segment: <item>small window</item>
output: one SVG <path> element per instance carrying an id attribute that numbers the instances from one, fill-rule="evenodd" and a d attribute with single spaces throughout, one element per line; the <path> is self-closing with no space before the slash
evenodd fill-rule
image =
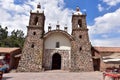
<path id="1" fill-rule="evenodd" d="M 34 48 L 34 44 L 33 45 L 32 43 L 31 48 Z"/>
<path id="2" fill-rule="evenodd" d="M 36 35 L 36 32 L 33 32 L 33 35 Z"/>
<path id="3" fill-rule="evenodd" d="M 82 20 L 80 18 L 78 21 L 78 26 L 79 28 L 82 27 Z"/>
<path id="4" fill-rule="evenodd" d="M 80 40 L 82 37 L 82 35 L 79 35 Z"/>
<path id="5" fill-rule="evenodd" d="M 80 40 L 82 37 L 82 35 L 79 35 Z"/>
<path id="6" fill-rule="evenodd" d="M 56 42 L 56 48 L 59 48 L 60 47 L 60 43 L 58 42 Z"/>
<path id="7" fill-rule="evenodd" d="M 80 47 L 79 50 L 80 52 L 82 49 L 82 47 Z"/>

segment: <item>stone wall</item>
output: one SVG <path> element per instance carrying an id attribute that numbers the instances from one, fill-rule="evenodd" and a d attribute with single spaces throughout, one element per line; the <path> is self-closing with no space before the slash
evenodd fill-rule
<path id="1" fill-rule="evenodd" d="M 61 56 L 61 69 L 64 70 L 69 70 L 71 65 L 71 61 L 70 63 L 71 59 L 71 54 L 70 56 L 71 52 L 70 50 L 65 50 L 51 49 L 46 49 L 44 52 L 43 63 L 43 67 L 44 65 L 45 70 L 51 70 L 52 68 L 52 56 L 56 53 L 60 54 Z"/>
<path id="2" fill-rule="evenodd" d="M 71 71 L 79 72 L 82 71 L 93 71 L 93 64 L 91 50 L 91 44 L 89 40 L 88 31 L 86 23 L 86 15 L 79 14 L 77 15 L 72 15 L 72 35 L 74 39 L 74 41 L 72 41 L 72 45 L 71 50 L 72 48 L 71 55 L 71 62 L 72 60 L 71 67 Z"/>
<path id="3" fill-rule="evenodd" d="M 88 71 L 93 71 L 93 66 L 92 55 L 91 54 L 90 45 L 86 45 L 84 48 L 86 49 L 84 51 L 84 49 L 80 51 L 79 48 L 78 43 L 74 42 L 72 43 L 75 45 L 72 45 L 72 50 L 71 54 L 72 52 L 71 57 L 72 60 L 70 61 L 72 61 L 71 66 L 71 71 L 74 72 Z M 87 49 L 89 50 L 86 50 Z"/>
<path id="4" fill-rule="evenodd" d="M 44 34 L 44 24 L 45 18 L 44 13 L 29 13 L 31 14 L 30 17 L 29 26 L 27 26 L 28 30 L 27 36 L 25 40 L 24 46 L 22 52 L 21 61 L 20 59 L 17 71 L 24 72 L 39 72 L 43 70 L 42 65 L 43 53 L 44 49 L 43 45 L 44 47 L 43 43 L 44 44 L 43 38 Z"/>
<path id="5" fill-rule="evenodd" d="M 17 71 L 24 72 L 37 72 L 42 71 L 42 60 L 43 48 L 39 47 L 44 44 L 42 42 L 44 41 L 40 40 L 42 41 L 38 40 L 36 43 L 38 44 L 34 44 L 34 48 L 31 48 L 32 43 L 27 40 L 26 40 L 22 53 L 21 60 L 19 61 L 19 65 Z"/>

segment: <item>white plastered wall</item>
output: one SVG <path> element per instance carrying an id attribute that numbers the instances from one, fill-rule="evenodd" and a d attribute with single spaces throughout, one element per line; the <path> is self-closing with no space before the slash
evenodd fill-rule
<path id="1" fill-rule="evenodd" d="M 47 38 L 45 41 L 45 45 L 44 43 L 45 46 L 45 49 L 54 49 L 67 50 L 71 50 L 71 45 L 70 41 L 66 36 L 61 33 L 54 33 L 56 34 L 52 34 L 48 37 Z M 60 43 L 60 47 L 58 48 L 56 48 L 56 42 L 59 42 Z"/>

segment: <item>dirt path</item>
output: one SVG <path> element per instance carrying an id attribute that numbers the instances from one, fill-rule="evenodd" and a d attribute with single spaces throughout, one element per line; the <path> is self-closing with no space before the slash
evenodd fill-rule
<path id="1" fill-rule="evenodd" d="M 3 75 L 3 80 L 102 80 L 102 73 L 100 72 L 79 72 L 81 73 L 72 72 L 58 71 L 49 71 L 45 72 L 37 73 L 30 72 L 32 73 L 8 73 Z"/>

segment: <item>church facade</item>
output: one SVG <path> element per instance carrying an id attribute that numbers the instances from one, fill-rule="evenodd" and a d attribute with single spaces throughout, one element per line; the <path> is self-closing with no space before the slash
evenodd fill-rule
<path id="1" fill-rule="evenodd" d="M 67 27 L 64 27 L 64 30 L 60 30 L 60 26 L 58 23 L 55 30 L 51 30 L 51 26 L 48 26 L 48 31 L 46 34 L 44 30 L 45 18 L 44 12 L 39 11 L 41 8 L 40 4 L 38 5 L 37 6 L 37 12 L 30 12 L 30 15 L 29 26 L 27 26 L 27 30 L 28 30 L 24 45 L 22 52 L 21 61 L 20 59 L 19 64 L 17 70 L 17 71 L 26 72 L 40 72 L 46 70 L 52 70 L 57 69 L 69 71 L 74 72 L 89 71 L 93 71 L 93 61 L 92 56 L 91 45 L 88 34 L 88 30 L 86 22 L 86 14 L 82 14 L 77 6 L 76 11 L 72 16 L 71 23 L 72 21 L 72 34 L 69 34 L 67 31 Z"/>

